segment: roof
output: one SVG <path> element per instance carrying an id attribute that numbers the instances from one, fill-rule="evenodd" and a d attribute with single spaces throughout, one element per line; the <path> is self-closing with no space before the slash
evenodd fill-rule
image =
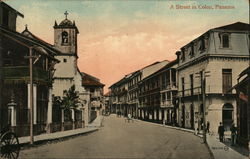
<path id="1" fill-rule="evenodd" d="M 211 29 L 212 30 L 227 30 L 242 31 L 249 31 L 250 29 L 250 25 L 246 23 L 241 22 L 237 22 L 235 23 L 231 23 L 233 24 L 226 25 L 219 27 Z"/>
<path id="2" fill-rule="evenodd" d="M 185 45 L 180 48 L 182 49 L 189 45 L 194 41 L 207 34 L 211 31 L 221 30 L 230 31 L 249 31 L 250 29 L 250 24 L 245 23 L 241 22 L 238 22 L 234 23 L 218 27 L 211 29 L 207 31 L 198 37 L 194 39 Z"/>
<path id="3" fill-rule="evenodd" d="M 58 25 L 56 21 L 55 22 L 54 28 L 56 29 L 59 28 L 71 28 L 76 29 L 76 33 L 79 33 L 79 31 L 75 24 L 75 21 L 72 22 L 72 21 L 66 18 L 65 19 L 61 21 L 59 25 Z"/>
<path id="4" fill-rule="evenodd" d="M 144 79 L 142 80 L 146 80 L 159 73 L 169 68 L 170 68 L 176 64 L 178 64 L 178 60 L 176 59 L 168 63 L 157 71 L 150 75 Z"/>
<path id="5" fill-rule="evenodd" d="M 82 78 L 82 85 L 85 86 L 97 86 L 104 87 L 105 85 L 106 84 L 102 84 L 99 79 L 93 76 L 83 72 L 81 72 Z"/>
<path id="6" fill-rule="evenodd" d="M 43 54 L 48 57 L 58 62 L 60 61 L 53 57 L 53 55 L 57 54 L 57 50 L 56 52 L 55 49 L 50 47 L 51 46 L 45 45 L 45 44 L 41 42 L 28 37 L 20 33 L 6 29 L 0 26 L 0 32 L 1 36 L 2 36 L 18 43 L 22 45 L 27 47 L 31 47 L 36 50 L 41 54 Z"/>
<path id="7" fill-rule="evenodd" d="M 16 10 L 12 8 L 12 7 L 0 0 L 0 6 L 4 6 L 4 7 L 9 9 L 10 10 L 14 12 L 19 16 L 23 18 L 24 18 L 24 15 L 22 14 Z"/>
<path id="8" fill-rule="evenodd" d="M 31 38 L 31 39 L 36 41 L 37 42 L 41 43 L 45 46 L 48 47 L 53 50 L 56 54 L 57 55 L 58 54 L 62 54 L 59 50 L 55 49 L 52 44 L 51 44 L 36 36 L 27 29 L 27 26 L 25 29 L 21 34 L 25 35 L 26 37 Z"/>

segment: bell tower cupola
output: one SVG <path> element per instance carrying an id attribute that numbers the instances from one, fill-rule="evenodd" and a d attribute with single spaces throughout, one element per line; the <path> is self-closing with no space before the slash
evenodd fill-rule
<path id="1" fill-rule="evenodd" d="M 74 20 L 73 22 L 68 19 L 68 13 L 67 11 L 63 14 L 65 14 L 65 19 L 58 25 L 56 21 L 55 20 L 54 29 L 54 44 L 55 48 L 61 51 L 62 53 L 67 54 L 77 55 L 77 35 L 79 32 L 77 27 L 76 26 Z"/>

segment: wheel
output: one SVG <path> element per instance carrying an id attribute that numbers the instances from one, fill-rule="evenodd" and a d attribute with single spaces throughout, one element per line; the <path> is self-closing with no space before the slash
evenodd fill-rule
<path id="1" fill-rule="evenodd" d="M 16 133 L 11 132 L 8 132 L 4 133 L 1 137 L 0 146 L 0 150 L 1 158 L 13 159 L 17 159 L 19 155 L 20 148 L 19 143 L 19 141 L 16 135 L 14 134 Z"/>

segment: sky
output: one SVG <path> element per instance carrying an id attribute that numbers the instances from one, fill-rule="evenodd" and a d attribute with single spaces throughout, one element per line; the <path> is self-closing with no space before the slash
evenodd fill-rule
<path id="1" fill-rule="evenodd" d="M 157 61 L 167 60 L 171 61 L 176 58 L 175 52 L 183 46 L 208 30 L 217 27 L 241 21 L 249 24 L 249 0 L 5 0 L 5 2 L 23 14 L 25 18 L 18 18 L 17 23 L 17 31 L 20 32 L 24 30 L 26 24 L 31 32 L 42 39 L 52 44 L 54 43 L 54 31 L 53 26 L 56 20 L 58 24 L 65 19 L 64 11 L 69 12 L 68 19 L 74 20 L 79 30 L 78 41 L 78 66 L 81 71 L 92 75 L 98 78 L 106 85 L 104 90 L 107 92 L 109 86 L 121 79 L 125 75 L 142 68 Z M 215 5 L 226 6 L 230 6 L 229 9 L 216 8 Z M 181 6 L 187 6 L 187 9 L 177 9 Z M 207 9 L 210 5 L 213 9 Z"/>

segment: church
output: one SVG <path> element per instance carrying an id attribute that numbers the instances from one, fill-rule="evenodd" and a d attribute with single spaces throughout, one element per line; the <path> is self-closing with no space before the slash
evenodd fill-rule
<path id="1" fill-rule="evenodd" d="M 55 57 L 61 62 L 57 64 L 56 63 L 55 68 L 53 86 L 52 92 L 53 100 L 56 98 L 62 98 L 67 91 L 73 86 L 75 86 L 75 90 L 80 99 L 80 103 L 78 105 L 76 109 L 71 109 L 70 112 L 59 108 L 55 105 L 53 105 L 53 109 L 51 113 L 53 113 L 53 117 L 50 129 L 51 132 L 63 130 L 73 129 L 82 127 L 87 126 L 88 122 L 89 108 L 89 98 L 90 94 L 85 89 L 82 85 L 82 76 L 79 69 L 77 65 L 78 56 L 77 47 L 77 36 L 79 33 L 78 29 L 74 21 L 69 20 L 67 11 L 63 14 L 65 14 L 65 19 L 58 24 L 55 20 L 54 29 L 54 48 L 62 52 Z"/>

